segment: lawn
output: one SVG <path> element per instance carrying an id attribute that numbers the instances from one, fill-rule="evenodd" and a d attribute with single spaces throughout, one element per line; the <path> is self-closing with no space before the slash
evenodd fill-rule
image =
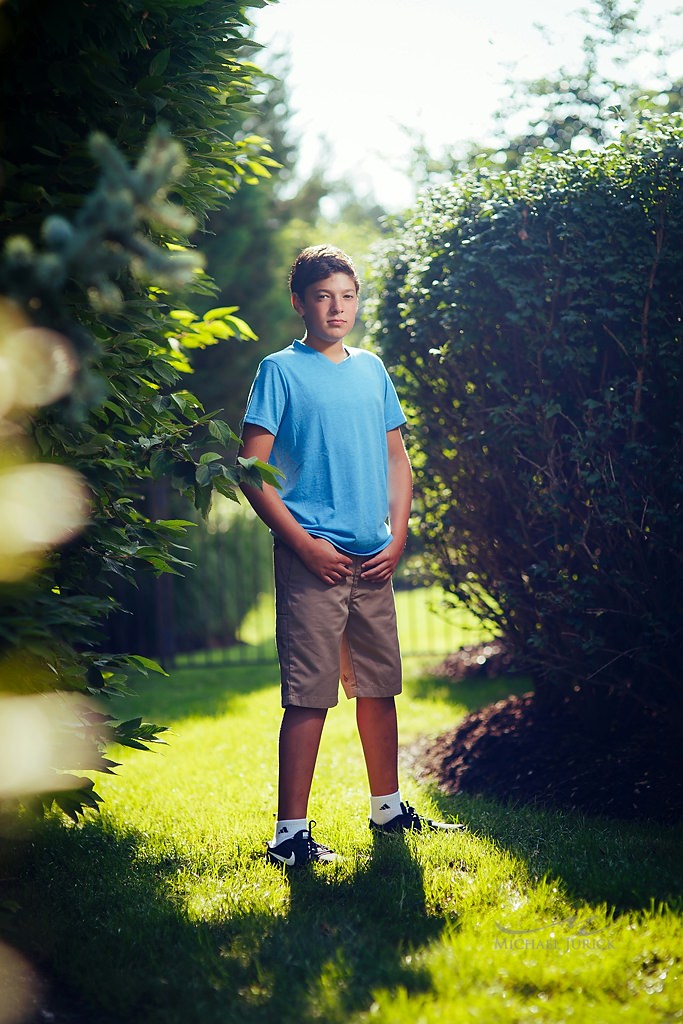
<path id="1" fill-rule="evenodd" d="M 167 680 L 153 678 L 127 710 L 171 725 L 169 745 L 154 753 L 119 751 L 120 774 L 97 782 L 105 801 L 102 814 L 75 827 L 53 820 L 37 831 L 19 861 L 2 866 L 6 939 L 24 950 L 83 1011 L 78 1024 L 261 1024 L 293 1022 L 419 1024 L 588 1021 L 601 1023 L 681 1020 L 683 827 L 630 824 L 500 804 L 478 797 L 447 798 L 405 773 L 402 792 L 422 811 L 457 818 L 468 826 L 463 834 L 376 838 L 367 829 L 367 792 L 351 704 L 345 702 L 329 714 L 311 806 L 318 837 L 344 854 L 343 862 L 289 873 L 264 861 L 264 843 L 272 832 L 279 705 L 275 666 L 178 670 Z M 402 743 L 440 732 L 471 709 L 509 693 L 509 681 L 453 683 L 431 677 L 422 661 L 410 661 L 401 706 Z"/>

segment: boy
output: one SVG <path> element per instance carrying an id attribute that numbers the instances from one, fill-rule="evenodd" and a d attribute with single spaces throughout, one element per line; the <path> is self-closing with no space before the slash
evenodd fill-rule
<path id="1" fill-rule="evenodd" d="M 318 245 L 301 251 L 290 274 L 291 302 L 305 324 L 305 337 L 262 361 L 251 389 L 244 421 L 242 455 L 274 464 L 284 473 L 282 488 L 244 486 L 244 494 L 275 536 L 276 635 L 281 674 L 283 716 L 279 741 L 278 811 L 274 839 L 266 846 L 269 860 L 290 866 L 337 859 L 334 852 L 313 840 L 307 816 L 310 789 L 327 709 L 337 704 L 340 677 L 347 696 L 356 698 L 356 716 L 371 792 L 370 828 L 385 831 L 458 828 L 425 820 L 401 800 L 398 782 L 398 736 L 395 697 L 401 690 L 401 666 L 391 579 L 405 546 L 412 491 L 412 473 L 399 428 L 406 422 L 392 384 L 378 356 L 343 344 L 354 325 L 359 303 L 359 280 L 351 261 L 339 248 Z"/>

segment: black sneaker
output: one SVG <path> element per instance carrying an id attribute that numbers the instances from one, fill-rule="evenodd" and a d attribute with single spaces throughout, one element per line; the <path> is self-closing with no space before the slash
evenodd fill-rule
<path id="1" fill-rule="evenodd" d="M 285 839 L 278 844 L 268 841 L 266 856 L 271 862 L 289 867 L 299 867 L 315 861 L 329 863 L 339 859 L 339 855 L 325 846 L 312 839 L 311 830 L 316 822 L 310 821 L 308 829 L 303 829 L 296 833 L 293 837 Z"/>
<path id="2" fill-rule="evenodd" d="M 369 824 L 370 829 L 385 833 L 394 833 L 406 831 L 412 831 L 421 832 L 426 830 L 451 832 L 465 830 L 464 824 L 454 823 L 437 822 L 419 815 L 410 804 L 401 802 L 401 813 L 383 824 L 379 824 L 370 819 Z"/>

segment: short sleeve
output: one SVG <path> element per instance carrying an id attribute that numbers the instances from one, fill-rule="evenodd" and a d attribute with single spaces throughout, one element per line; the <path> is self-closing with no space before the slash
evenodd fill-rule
<path id="1" fill-rule="evenodd" d="M 394 385 L 385 368 L 385 392 L 384 411 L 385 427 L 387 432 L 403 425 L 407 422 L 401 406 Z"/>
<path id="2" fill-rule="evenodd" d="M 243 423 L 251 423 L 262 427 L 275 436 L 278 431 L 288 403 L 288 390 L 286 382 L 280 370 L 272 360 L 264 359 L 259 367 L 251 388 L 247 403 L 247 407 Z"/>

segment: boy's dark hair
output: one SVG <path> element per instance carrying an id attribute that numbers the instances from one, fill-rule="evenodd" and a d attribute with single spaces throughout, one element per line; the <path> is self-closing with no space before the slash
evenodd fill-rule
<path id="1" fill-rule="evenodd" d="M 303 301 L 307 287 L 336 273 L 345 273 L 353 278 L 357 293 L 360 289 L 360 281 L 354 266 L 349 256 L 340 249 L 330 245 L 323 244 L 306 248 L 299 253 L 292 267 L 289 278 L 290 290 Z"/>

